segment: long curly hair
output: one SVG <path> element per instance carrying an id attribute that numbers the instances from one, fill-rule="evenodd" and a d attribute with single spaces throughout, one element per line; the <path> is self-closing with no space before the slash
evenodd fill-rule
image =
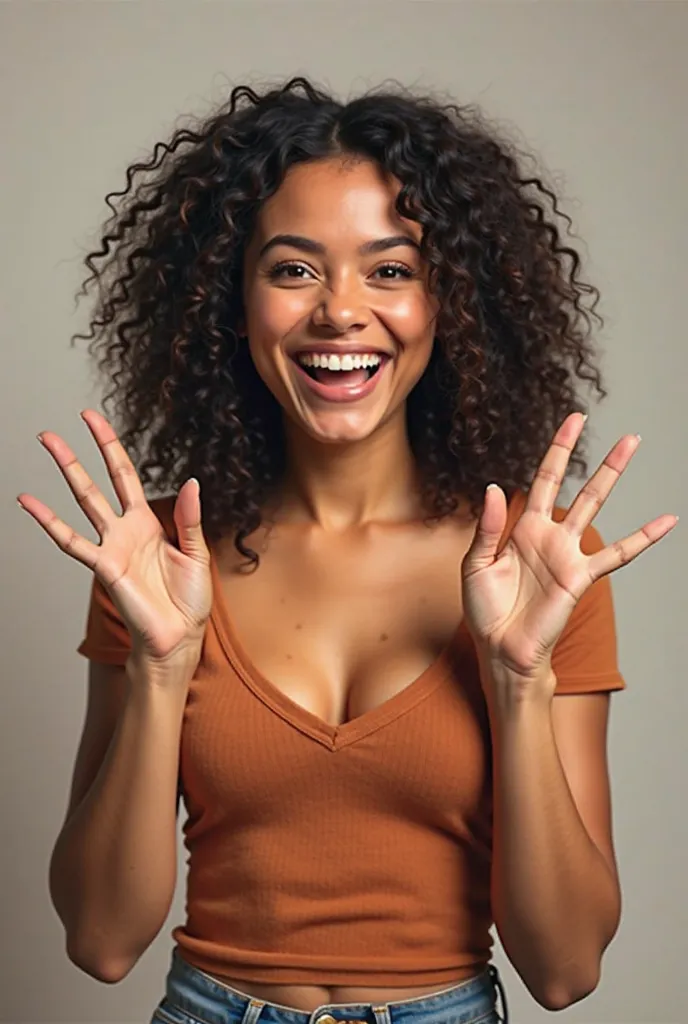
<path id="1" fill-rule="evenodd" d="M 429 519 L 439 519 L 456 511 L 462 499 L 479 515 L 487 482 L 496 481 L 507 494 L 528 487 L 558 425 L 569 412 L 584 409 L 576 396 L 577 381 L 587 379 L 606 397 L 590 338 L 600 292 L 579 278 L 581 259 L 563 240 L 560 221 L 573 225 L 539 172 L 525 173 L 529 159 L 474 106 L 461 106 L 399 87 L 379 87 L 343 103 L 301 76 L 259 92 L 243 84 L 232 89 L 228 103 L 154 147 L 150 160 L 128 166 L 126 190 L 105 197 L 112 214 L 103 227 L 99 248 L 84 259 L 90 273 L 76 299 L 97 281 L 98 295 L 88 333 L 71 336 L 84 339 L 109 385 L 102 402 L 145 487 L 174 492 L 193 474 L 200 482 L 204 533 L 210 543 L 231 532 L 237 551 L 255 568 L 259 556 L 245 542 L 262 523 L 267 496 L 280 482 L 285 460 L 282 411 L 258 374 L 240 333 L 243 255 L 262 203 L 275 193 L 292 165 L 337 156 L 371 159 L 401 182 L 396 211 L 422 225 L 421 251 L 439 307 L 430 363 L 407 400 L 407 427 Z M 570 459 L 567 474 L 588 472 L 581 441 Z"/>

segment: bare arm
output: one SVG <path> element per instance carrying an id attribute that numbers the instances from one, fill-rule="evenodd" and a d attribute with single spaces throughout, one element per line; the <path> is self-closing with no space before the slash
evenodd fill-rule
<path id="1" fill-rule="evenodd" d="M 180 734 L 188 683 L 180 678 L 179 685 L 170 685 L 169 674 L 163 685 L 144 670 L 90 663 L 86 718 L 76 762 L 66 820 L 56 842 L 50 865 L 50 893 L 56 910 L 64 926 L 68 956 L 79 968 L 101 981 L 116 982 L 125 976 L 160 931 L 168 914 L 176 883 L 176 817 Z"/>
<path id="2" fill-rule="evenodd" d="M 523 701 L 509 714 L 490 716 L 494 734 L 495 824 L 492 892 L 495 921 L 506 953 L 535 999 L 548 1010 L 560 1010 L 587 996 L 599 983 L 602 956 L 619 926 L 621 898 L 611 831 L 611 812 L 606 755 L 606 738 L 609 694 L 558 695 L 549 702 Z"/>
<path id="3" fill-rule="evenodd" d="M 169 911 L 176 880 L 176 802 L 181 728 L 189 683 L 198 664 L 212 601 L 210 554 L 203 535 L 198 482 L 191 477 L 179 490 L 173 506 L 174 529 L 166 528 L 148 500 L 134 467 L 108 420 L 92 409 L 81 414 L 100 450 L 122 510 L 116 513 L 69 446 L 56 434 L 45 430 L 39 436 L 98 535 L 100 544 L 87 540 L 32 494 L 21 493 L 17 500 L 64 553 L 91 570 L 129 633 L 126 667 L 91 664 L 87 710 L 66 818 L 51 857 L 49 879 L 51 898 L 65 929 L 68 957 L 87 973 L 103 981 L 116 981 L 125 976 L 160 930 Z"/>

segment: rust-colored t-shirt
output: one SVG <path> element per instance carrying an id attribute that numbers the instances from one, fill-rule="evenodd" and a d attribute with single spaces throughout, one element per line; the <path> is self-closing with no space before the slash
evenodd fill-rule
<path id="1" fill-rule="evenodd" d="M 440 657 L 405 689 L 360 717 L 335 728 L 299 706 L 255 670 L 234 631 L 213 559 L 213 604 L 200 662 L 190 686 L 181 735 L 180 782 L 187 814 L 183 835 L 188 853 L 187 920 L 171 932 L 183 957 L 202 970 L 258 982 L 385 986 L 443 984 L 479 973 L 490 960 L 492 915 L 490 901 L 492 785 L 489 723 L 470 635 L 462 625 Z M 560 694 L 624 689 L 625 683 L 619 672 L 610 579 L 603 576 L 580 599 L 552 656 Z M 106 593 L 94 577 L 86 637 L 77 650 L 86 657 L 111 664 L 126 663 L 130 635 Z M 172 497 L 151 502 L 170 538 L 175 538 Z M 502 543 L 523 508 L 524 492 L 513 495 Z M 583 535 L 582 550 L 588 554 L 604 546 L 596 529 L 590 526 Z M 560 519 L 567 511 L 557 505 L 553 518 Z"/>

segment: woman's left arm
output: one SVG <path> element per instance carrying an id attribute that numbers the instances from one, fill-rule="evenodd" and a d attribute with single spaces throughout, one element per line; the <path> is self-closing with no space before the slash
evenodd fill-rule
<path id="1" fill-rule="evenodd" d="M 603 953 L 619 925 L 621 899 L 612 842 L 606 747 L 609 695 L 591 692 L 617 688 L 619 673 L 610 662 L 611 610 L 607 576 L 663 538 L 675 525 L 678 517 L 663 514 L 626 537 L 604 547 L 591 523 L 637 450 L 638 436 L 627 435 L 615 445 L 563 515 L 555 510 L 556 498 L 585 418 L 574 412 L 559 427 L 532 483 L 523 511 L 505 540 L 508 504 L 500 487 L 488 487 L 476 534 L 461 567 L 464 617 L 475 643 L 482 686 L 489 714 L 493 752 L 493 865 L 492 894 L 494 918 L 507 955 L 536 1000 L 549 1009 L 561 1009 L 587 996 L 597 985 Z M 558 666 L 564 666 L 565 678 L 557 679 Z"/>
<path id="2" fill-rule="evenodd" d="M 491 713 L 494 789 L 492 899 L 494 918 L 503 947 L 534 998 L 548 1010 L 562 1009 L 592 993 L 599 981 L 602 954 L 619 927 L 621 897 L 612 841 L 611 807 L 606 748 L 610 694 L 604 693 L 560 695 L 550 700 L 521 700 L 509 712 Z M 550 677 L 545 683 L 552 692 L 556 681 Z"/>

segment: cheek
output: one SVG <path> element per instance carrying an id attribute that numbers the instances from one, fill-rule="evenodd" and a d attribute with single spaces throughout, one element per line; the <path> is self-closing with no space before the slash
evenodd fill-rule
<path id="1" fill-rule="evenodd" d="M 388 330 L 397 338 L 408 356 L 413 356 L 422 361 L 429 358 L 434 336 L 434 323 L 435 313 L 428 301 L 414 296 L 400 296 L 379 314 Z"/>
<path id="2" fill-rule="evenodd" d="M 259 288 L 251 295 L 247 317 L 251 332 L 260 339 L 276 342 L 288 335 L 290 331 L 298 327 L 309 313 L 312 303 L 306 296 L 305 291 L 268 288 Z"/>
<path id="3" fill-rule="evenodd" d="M 272 388 L 277 384 L 279 373 L 278 365 L 282 362 L 282 346 L 291 333 L 298 331 L 304 315 L 303 300 L 299 301 L 295 293 L 282 292 L 278 293 L 271 289 L 256 289 L 251 296 L 246 308 L 246 319 L 249 348 L 254 364 L 263 380 Z"/>

